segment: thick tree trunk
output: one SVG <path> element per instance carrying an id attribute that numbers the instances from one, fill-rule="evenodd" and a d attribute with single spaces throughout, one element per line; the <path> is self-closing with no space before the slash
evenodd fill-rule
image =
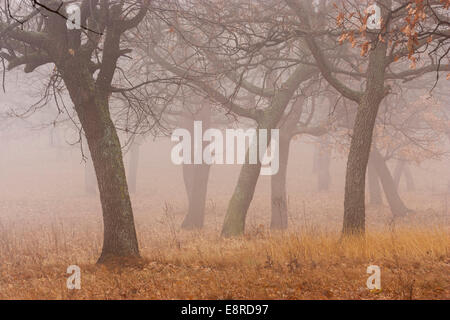
<path id="1" fill-rule="evenodd" d="M 108 94 L 96 89 L 92 79 L 83 69 L 72 66 L 69 73 L 64 72 L 63 76 L 76 111 L 86 136 L 98 183 L 103 214 L 104 232 L 103 247 L 98 263 L 103 263 L 116 258 L 135 258 L 140 257 L 132 209 L 128 189 L 120 142 L 113 122 L 110 115 Z"/>
<path id="2" fill-rule="evenodd" d="M 80 119 L 87 137 L 89 148 L 91 153 L 99 187 L 100 197 L 103 211 L 104 229 L 104 239 L 102 252 L 98 262 L 104 262 L 111 258 L 118 257 L 139 257 L 138 243 L 135 228 L 133 214 L 129 196 L 120 142 L 116 132 L 115 127 L 110 117 L 107 100 L 105 98 L 101 104 L 78 107 Z"/>
<path id="3" fill-rule="evenodd" d="M 131 193 L 135 193 L 137 189 L 137 175 L 139 160 L 140 149 L 140 145 L 136 142 L 134 142 L 131 147 L 130 150 L 130 160 L 128 170 L 128 181 L 129 189 Z"/>
<path id="4" fill-rule="evenodd" d="M 343 234 L 347 235 L 356 234 L 363 234 L 365 231 L 365 178 L 370 149 L 372 138 L 372 134 L 379 105 L 376 101 L 365 101 L 359 105 L 355 121 L 352 140 L 348 157 L 346 176 L 344 210 L 344 215 Z"/>
<path id="5" fill-rule="evenodd" d="M 391 209 L 391 211 L 394 217 L 400 217 L 405 215 L 410 211 L 404 204 L 399 195 L 395 186 L 394 181 L 385 161 L 379 151 L 375 148 L 373 148 L 371 161 L 372 161 L 376 169 L 382 185 L 387 200 Z"/>
<path id="6" fill-rule="evenodd" d="M 288 211 L 287 204 L 286 181 L 289 154 L 290 144 L 290 138 L 282 135 L 280 138 L 279 151 L 279 170 L 277 174 L 271 176 L 271 210 L 272 214 L 270 227 L 275 230 L 279 229 L 280 230 L 287 229 L 288 225 Z"/>
<path id="7" fill-rule="evenodd" d="M 360 235 L 365 233 L 365 179 L 372 140 L 373 132 L 380 104 L 385 94 L 384 81 L 385 71 L 386 43 L 378 41 L 376 48 L 371 51 L 369 58 L 366 89 L 362 97 L 357 110 L 352 136 L 347 165 L 345 189 L 343 235 Z"/>
<path id="8" fill-rule="evenodd" d="M 369 158 L 368 170 L 369 190 L 369 204 L 376 206 L 381 205 L 383 203 L 379 179 L 375 166 L 374 166 L 372 158 Z"/>
<path id="9" fill-rule="evenodd" d="M 182 229 L 199 229 L 203 228 L 205 215 L 205 210 L 207 190 L 208 181 L 209 179 L 210 165 L 205 164 L 193 165 L 187 165 L 183 164 L 183 173 L 188 200 L 189 205 L 188 212 L 182 224 Z"/>

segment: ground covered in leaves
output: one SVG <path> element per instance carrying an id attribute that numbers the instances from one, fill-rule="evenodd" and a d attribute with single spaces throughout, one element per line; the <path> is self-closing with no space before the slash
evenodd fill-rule
<path id="1" fill-rule="evenodd" d="M 138 229 L 143 260 L 126 264 L 95 265 L 95 260 L 98 256 L 101 245 L 101 228 L 94 223 L 88 224 L 86 220 L 80 225 L 73 221 L 69 222 L 56 219 L 46 224 L 26 224 L 2 226 L 0 245 L 0 299 L 450 299 L 450 237 L 448 229 L 440 227 L 415 227 L 402 225 L 380 230 L 369 231 L 365 239 L 340 240 L 338 232 L 324 231 L 315 226 L 303 227 L 283 233 L 269 233 L 262 225 L 250 227 L 245 237 L 237 239 L 221 239 L 215 231 L 192 232 L 182 231 L 177 227 L 180 216 L 162 216 L 158 229 L 142 223 Z M 66 268 L 73 263 L 81 267 L 81 290 L 68 290 L 66 286 Z M 369 291 L 366 286 L 368 275 L 365 271 L 369 265 L 378 265 L 381 269 L 381 290 Z"/>
<path id="2" fill-rule="evenodd" d="M 271 233 L 267 228 L 270 223 L 270 190 L 267 179 L 261 178 L 248 215 L 245 237 L 237 239 L 222 239 L 219 235 L 227 205 L 239 170 L 219 175 L 213 171 L 209 185 L 205 228 L 201 231 L 184 231 L 179 228 L 186 213 L 186 199 L 180 168 L 162 171 L 156 164 L 144 162 L 136 194 L 131 195 L 143 261 L 126 265 L 95 265 L 102 246 L 102 219 L 98 193 L 87 195 L 84 188 L 84 172 L 78 161 L 38 161 L 33 157 L 22 157 L 20 165 L 1 172 L 3 179 L 0 191 L 0 299 L 450 299 L 450 218 L 447 198 L 426 185 L 429 174 L 416 179 L 424 185 L 414 193 L 401 192 L 402 198 L 414 212 L 404 218 L 393 220 L 388 206 L 367 207 L 367 235 L 365 239 L 340 241 L 343 211 L 343 186 L 336 183 L 344 179 L 335 177 L 336 184 L 330 192 L 314 192 L 315 177 L 306 175 L 306 169 L 294 168 L 288 187 L 289 229 L 286 233 Z M 381 269 L 381 291 L 369 291 L 366 286 L 368 265 L 378 265 Z M 81 269 L 81 290 L 68 290 L 66 285 L 68 265 L 78 265 Z"/>

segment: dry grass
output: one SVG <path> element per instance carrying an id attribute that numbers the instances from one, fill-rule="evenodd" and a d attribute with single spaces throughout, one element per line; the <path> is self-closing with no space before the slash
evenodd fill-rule
<path id="1" fill-rule="evenodd" d="M 270 213 L 269 195 L 263 188 L 256 194 L 249 212 L 246 235 L 243 239 L 225 240 L 218 237 L 230 195 L 213 185 L 208 200 L 205 231 L 199 232 L 183 232 L 179 227 L 186 211 L 186 202 L 182 183 L 157 184 L 172 190 L 144 188 L 132 198 L 143 263 L 123 267 L 94 265 L 100 253 L 102 241 L 101 209 L 97 196 L 87 196 L 83 194 L 82 179 L 76 174 L 73 185 L 63 185 L 59 176 L 47 179 L 52 188 L 35 188 L 25 192 L 12 188 L 3 188 L 0 203 L 0 299 L 429 299 L 450 299 L 450 249 L 449 216 L 443 209 L 442 197 L 423 193 L 401 195 L 416 214 L 392 223 L 390 211 L 386 206 L 367 209 L 367 236 L 365 240 L 339 242 L 339 233 L 342 223 L 342 194 L 309 192 L 292 189 L 289 197 L 290 228 L 286 234 L 270 233 L 263 227 L 269 225 Z M 381 292 L 371 292 L 366 288 L 367 268 L 371 264 L 381 266 Z M 74 264 L 80 266 L 82 271 L 82 289 L 70 291 L 66 287 L 67 267 Z M 29 184 L 16 184 L 22 188 Z M 170 201 L 170 205 L 164 205 L 164 201 Z"/>
<path id="2" fill-rule="evenodd" d="M 301 231 L 282 234 L 270 234 L 261 227 L 253 227 L 244 238 L 229 240 L 219 238 L 216 232 L 188 233 L 169 226 L 178 222 L 174 219 L 162 220 L 159 228 L 139 227 L 139 233 L 144 261 L 126 266 L 96 266 L 94 262 L 99 253 L 101 234 L 98 229 L 88 225 L 66 224 L 54 222 L 46 227 L 37 228 L 35 224 L 3 228 L 0 241 L 0 299 L 7 299 L 450 299 L 450 236 L 447 230 L 427 227 L 403 227 L 388 231 L 370 231 L 364 241 L 355 239 L 339 242 L 338 232 L 320 231 L 316 228 L 305 228 Z M 82 290 L 66 290 L 66 267 L 72 264 L 80 265 L 82 272 Z M 373 264 L 381 267 L 382 291 L 370 292 L 365 285 L 367 278 L 366 267 Z"/>
<path id="3" fill-rule="evenodd" d="M 101 209 L 98 196 L 86 196 L 84 189 L 84 164 L 80 164 L 79 149 L 53 151 L 48 149 L 48 137 L 43 135 L 41 140 L 3 141 L 0 177 L 0 299 L 288 299 L 450 299 L 450 218 L 447 202 L 441 194 L 448 171 L 445 161 L 432 172 L 415 168 L 417 193 L 400 192 L 404 202 L 417 213 L 392 223 L 390 210 L 385 206 L 367 209 L 367 237 L 365 241 L 338 242 L 342 224 L 345 159 L 333 159 L 332 191 L 325 193 L 316 192 L 317 177 L 311 172 L 313 155 L 312 146 L 300 145 L 292 148 L 288 181 L 290 228 L 286 234 L 271 234 L 262 226 L 268 226 L 270 217 L 270 177 L 260 177 L 247 220 L 247 236 L 241 239 L 225 240 L 218 236 L 225 212 L 239 173 L 239 166 L 213 166 L 209 180 L 206 225 L 204 232 L 186 232 L 179 229 L 186 210 L 186 196 L 180 167 L 172 165 L 170 158 L 171 143 L 154 144 L 142 149 L 137 193 L 132 199 L 143 262 L 126 267 L 94 265 L 102 245 Z M 372 264 L 381 266 L 381 292 L 370 292 L 366 287 L 366 268 Z M 79 265 L 82 271 L 82 289 L 70 291 L 66 289 L 67 267 L 74 264 Z"/>

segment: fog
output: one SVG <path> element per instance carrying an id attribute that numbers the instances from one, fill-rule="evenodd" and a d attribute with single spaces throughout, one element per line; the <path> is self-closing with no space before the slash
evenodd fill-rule
<path id="1" fill-rule="evenodd" d="M 449 297 L 450 191 L 450 1 L 413 0 L 342 1 L 266 0 L 142 0 L 108 1 L 19 0 L 0 3 L 0 299 L 445 299 Z M 366 281 L 367 273 L 374 273 L 374 282 Z"/>

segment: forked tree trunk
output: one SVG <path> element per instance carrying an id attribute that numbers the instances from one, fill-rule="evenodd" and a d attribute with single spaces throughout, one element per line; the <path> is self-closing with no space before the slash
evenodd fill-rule
<path id="1" fill-rule="evenodd" d="M 280 230 L 287 229 L 288 225 L 288 212 L 287 203 L 286 182 L 290 143 L 290 138 L 283 135 L 280 136 L 279 151 L 279 170 L 277 174 L 271 176 L 271 223 L 270 227 L 275 230 L 279 229 Z"/>
<path id="2" fill-rule="evenodd" d="M 372 161 L 377 171 L 379 177 L 387 200 L 391 209 L 391 211 L 394 217 L 400 217 L 405 215 L 410 211 L 404 204 L 398 193 L 394 183 L 394 181 L 385 161 L 379 151 L 375 148 L 373 148 L 371 161 Z"/>
<path id="3" fill-rule="evenodd" d="M 383 203 L 379 179 L 376 169 L 373 163 L 372 158 L 369 158 L 368 170 L 369 190 L 369 204 L 376 206 L 381 205 Z"/>
<path id="4" fill-rule="evenodd" d="M 245 228 L 245 223 L 248 209 L 253 198 L 257 182 L 261 169 L 261 162 L 257 160 L 257 164 L 249 164 L 249 156 L 247 151 L 245 164 L 242 166 L 236 187 L 228 206 L 222 230 L 222 236 L 227 237 L 239 236 L 244 234 Z M 309 79 L 315 74 L 316 70 L 311 67 L 300 65 L 283 85 L 281 89 L 273 96 L 270 108 L 266 109 L 264 113 L 259 120 L 259 124 L 258 129 L 267 129 L 268 138 L 266 142 L 270 143 L 271 139 L 271 130 L 277 126 L 288 104 L 296 90 L 298 89 L 301 83 Z"/>

